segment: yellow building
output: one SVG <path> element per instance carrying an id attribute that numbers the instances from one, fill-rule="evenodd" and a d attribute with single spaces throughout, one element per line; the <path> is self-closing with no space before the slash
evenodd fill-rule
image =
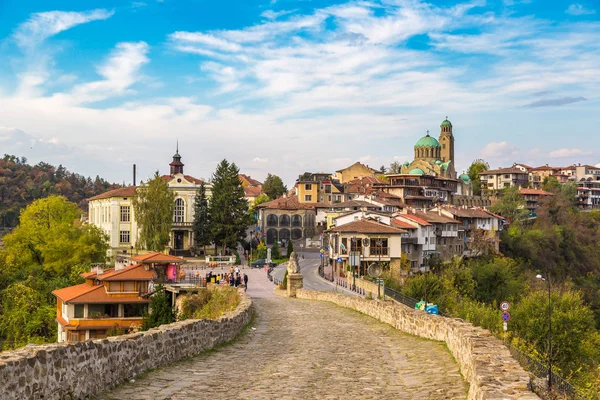
<path id="1" fill-rule="evenodd" d="M 335 179 L 337 179 L 342 185 L 348 182 L 356 179 L 360 179 L 364 177 L 376 177 L 377 174 L 382 174 L 381 172 L 359 162 L 356 162 L 350 166 L 340 170 L 336 171 Z"/>
<path id="2" fill-rule="evenodd" d="M 296 185 L 296 194 L 300 203 L 323 203 L 327 204 L 340 203 L 346 201 L 347 199 L 344 193 L 344 185 L 337 180 L 332 178 L 331 174 L 325 173 L 305 173 L 298 178 Z"/>

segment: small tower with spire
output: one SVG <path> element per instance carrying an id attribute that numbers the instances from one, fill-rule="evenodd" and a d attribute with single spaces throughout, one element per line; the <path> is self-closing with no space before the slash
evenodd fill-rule
<path id="1" fill-rule="evenodd" d="M 176 152 L 173 157 L 173 161 L 169 164 L 170 166 L 170 174 L 172 175 L 179 174 L 177 173 L 183 174 L 183 169 L 184 165 L 181 161 L 181 157 L 178 151 L 178 139 L 177 141 Z"/>
<path id="2" fill-rule="evenodd" d="M 452 129 L 452 125 L 447 116 L 446 119 L 441 123 L 440 128 L 440 133 L 439 142 L 441 146 L 441 160 L 444 162 L 452 161 L 453 163 L 455 162 L 454 153 L 454 139 Z"/>

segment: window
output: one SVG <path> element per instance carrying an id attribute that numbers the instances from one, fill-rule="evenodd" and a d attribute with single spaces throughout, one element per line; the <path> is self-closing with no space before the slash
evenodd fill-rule
<path id="1" fill-rule="evenodd" d="M 181 223 L 185 222 L 185 203 L 183 199 L 179 198 L 175 200 L 174 217 L 174 222 L 177 223 Z"/>
<path id="2" fill-rule="evenodd" d="M 120 231 L 120 243 L 130 243 L 130 231 Z"/>
<path id="3" fill-rule="evenodd" d="M 74 307 L 74 318 L 83 318 L 84 316 L 84 305 L 82 304 L 75 304 Z"/>
<path id="4" fill-rule="evenodd" d="M 510 175 L 506 174 L 504 176 L 505 179 L 510 179 Z"/>
<path id="5" fill-rule="evenodd" d="M 312 190 L 312 184 L 305 184 L 305 190 Z"/>
<path id="6" fill-rule="evenodd" d="M 446 143 L 442 144 L 442 148 L 445 149 L 446 149 L 446 144 L 444 144 Z"/>
<path id="7" fill-rule="evenodd" d="M 124 317 L 142 317 L 147 311 L 147 307 L 149 307 L 145 304 L 125 304 L 123 305 L 124 309 Z"/>
<path id="8" fill-rule="evenodd" d="M 312 195 L 305 195 L 305 196 L 304 200 L 308 202 L 312 201 Z"/>
<path id="9" fill-rule="evenodd" d="M 435 244 L 435 237 L 432 237 L 430 241 L 430 244 L 433 244 L 431 245 Z"/>
<path id="10" fill-rule="evenodd" d="M 332 196 L 330 195 L 328 195 L 328 201 L 331 202 L 332 198 Z"/>
<path id="11" fill-rule="evenodd" d="M 326 186 L 325 184 L 325 193 L 331 193 L 331 185 L 327 184 Z"/>
<path id="12" fill-rule="evenodd" d="M 120 206 L 120 221 L 123 222 L 130 222 L 130 206 Z"/>

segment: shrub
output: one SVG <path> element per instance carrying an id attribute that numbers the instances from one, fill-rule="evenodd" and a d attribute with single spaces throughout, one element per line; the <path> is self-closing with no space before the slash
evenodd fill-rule
<path id="1" fill-rule="evenodd" d="M 186 319 L 190 318 L 199 319 L 217 319 L 225 313 L 234 310 L 240 302 L 240 297 L 237 289 L 230 287 L 212 287 L 210 288 L 201 290 L 195 294 L 186 295 L 182 302 L 182 306 L 181 319 Z"/>
<path id="2" fill-rule="evenodd" d="M 175 322 L 176 318 L 176 313 L 171 305 L 171 301 L 163 286 L 162 285 L 158 285 L 154 293 L 150 298 L 150 309 L 151 311 L 143 316 L 142 330 L 147 330 L 154 327 Z"/>
<path id="3" fill-rule="evenodd" d="M 286 289 L 287 287 L 287 281 L 288 273 L 287 269 L 286 269 L 282 283 L 283 288 Z"/>
<path id="4" fill-rule="evenodd" d="M 271 249 L 271 258 L 274 259 L 278 259 L 281 257 L 280 253 L 280 249 L 279 245 L 277 241 L 275 241 Z"/>
<path id="5" fill-rule="evenodd" d="M 294 249 L 293 248 L 293 244 L 291 240 L 288 240 L 287 245 L 287 257 L 289 258 Z"/>

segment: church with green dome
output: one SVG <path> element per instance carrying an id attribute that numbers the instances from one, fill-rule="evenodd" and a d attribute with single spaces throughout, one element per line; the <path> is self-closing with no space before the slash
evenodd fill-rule
<path id="1" fill-rule="evenodd" d="M 440 124 L 440 134 L 438 140 L 428 133 L 417 141 L 414 147 L 414 159 L 411 163 L 406 162 L 402 165 L 400 173 L 412 175 L 429 175 L 442 178 L 457 179 L 457 176 L 454 164 L 454 140 L 451 123 L 447 118 Z"/>

